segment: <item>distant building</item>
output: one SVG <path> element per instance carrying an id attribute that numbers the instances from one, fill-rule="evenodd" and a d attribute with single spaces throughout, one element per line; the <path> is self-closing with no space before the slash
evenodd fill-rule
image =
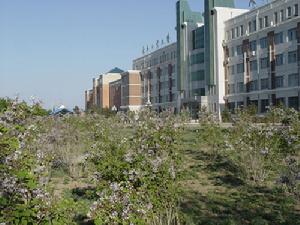
<path id="1" fill-rule="evenodd" d="M 85 109 L 88 110 L 92 108 L 94 104 L 93 95 L 93 90 L 89 90 L 85 91 Z"/>
<path id="2" fill-rule="evenodd" d="M 121 79 L 121 73 L 124 71 L 118 68 L 115 68 L 104 74 L 99 75 L 99 77 L 93 79 L 93 89 L 89 91 L 86 91 L 85 97 L 86 109 L 87 110 L 94 108 L 103 109 L 108 108 L 108 109 L 112 107 L 112 105 L 110 105 L 110 83 Z"/>
<path id="3" fill-rule="evenodd" d="M 101 109 L 108 108 L 108 109 L 111 108 L 110 103 L 110 83 L 120 79 L 121 78 L 121 74 L 119 73 L 113 73 L 109 72 L 106 74 L 100 75 L 99 80 L 99 89 L 100 107 Z"/>
<path id="4" fill-rule="evenodd" d="M 119 111 L 121 106 L 121 83 L 122 85 L 121 79 L 109 83 L 109 98 L 110 104 L 109 102 L 110 107 L 108 108 L 113 109 L 113 108 L 118 111 Z"/>
<path id="5" fill-rule="evenodd" d="M 69 110 L 63 105 L 60 106 L 54 109 L 53 110 L 51 114 L 51 115 L 58 116 L 69 114 L 71 114 L 73 113 Z"/>
<path id="6" fill-rule="evenodd" d="M 121 76 L 122 76 L 121 81 L 121 110 L 126 111 L 137 111 L 141 109 L 142 107 L 142 99 L 141 82 L 142 84 L 141 78 L 141 74 L 139 70 L 129 70 L 127 71 L 122 73 Z"/>

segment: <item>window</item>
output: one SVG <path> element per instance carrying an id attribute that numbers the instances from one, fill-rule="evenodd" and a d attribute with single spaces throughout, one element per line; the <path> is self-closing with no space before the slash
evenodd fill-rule
<path id="1" fill-rule="evenodd" d="M 228 93 L 229 94 L 234 94 L 235 92 L 235 84 L 229 84 Z"/>
<path id="2" fill-rule="evenodd" d="M 229 75 L 234 75 L 235 73 L 235 68 L 233 64 L 232 66 L 230 66 L 228 67 L 229 71 Z"/>
<path id="3" fill-rule="evenodd" d="M 203 27 L 201 27 L 197 29 L 192 32 L 193 49 L 197 49 L 204 48 L 204 31 Z"/>
<path id="4" fill-rule="evenodd" d="M 237 92 L 239 93 L 243 93 L 244 91 L 244 83 L 242 82 L 238 82 L 237 85 Z"/>
<path id="5" fill-rule="evenodd" d="M 237 64 L 237 73 L 244 73 L 244 63 L 240 63 L 242 64 Z"/>
<path id="6" fill-rule="evenodd" d="M 231 31 L 231 38 L 234 39 L 235 37 L 235 30 L 233 28 Z"/>
<path id="7" fill-rule="evenodd" d="M 276 11 L 274 14 L 274 23 L 277 24 L 278 24 L 278 13 Z"/>
<path id="8" fill-rule="evenodd" d="M 266 58 L 262 58 L 260 59 L 261 69 L 265 69 L 269 67 L 269 60 L 267 56 Z"/>
<path id="9" fill-rule="evenodd" d="M 194 89 L 192 92 L 193 96 L 205 96 L 205 88 L 197 88 L 199 89 Z"/>
<path id="10" fill-rule="evenodd" d="M 276 88 L 280 88 L 284 86 L 284 77 L 282 76 L 278 76 L 280 77 L 276 77 L 275 80 L 275 86 Z"/>
<path id="11" fill-rule="evenodd" d="M 283 54 L 279 54 L 275 56 L 275 58 L 276 66 L 280 66 L 284 64 L 284 62 L 283 57 L 284 59 Z"/>
<path id="12" fill-rule="evenodd" d="M 235 28 L 236 32 L 236 37 L 239 37 L 240 36 L 239 27 L 237 27 Z"/>
<path id="13" fill-rule="evenodd" d="M 265 38 L 261 38 L 260 41 L 260 48 L 263 49 L 267 48 L 267 44 L 268 46 L 267 41 L 267 37 L 263 37 Z"/>
<path id="14" fill-rule="evenodd" d="M 267 78 L 263 79 L 261 79 L 261 90 L 269 89 L 269 79 Z"/>
<path id="15" fill-rule="evenodd" d="M 204 53 L 197 53 L 199 54 L 195 54 L 191 56 L 191 65 L 197 64 L 201 64 L 204 63 Z"/>
<path id="16" fill-rule="evenodd" d="M 284 20 L 284 10 L 281 10 L 280 13 L 280 22 L 283 22 Z"/>
<path id="17" fill-rule="evenodd" d="M 235 102 L 229 102 L 228 105 L 228 110 L 232 112 L 234 112 L 235 108 Z"/>
<path id="18" fill-rule="evenodd" d="M 250 71 L 257 71 L 257 60 L 253 60 L 255 61 L 250 61 Z"/>
<path id="19" fill-rule="evenodd" d="M 240 27 L 240 33 L 242 37 L 244 34 L 244 26 L 242 24 Z"/>
<path id="20" fill-rule="evenodd" d="M 248 23 L 248 27 L 249 33 L 252 33 L 252 22 L 251 21 Z"/>
<path id="21" fill-rule="evenodd" d="M 229 57 L 234 57 L 235 55 L 235 51 L 234 47 L 231 47 L 229 50 Z"/>
<path id="22" fill-rule="evenodd" d="M 230 36 L 229 31 L 226 31 L 226 40 L 230 40 Z"/>
<path id="23" fill-rule="evenodd" d="M 204 70 L 198 70 L 200 71 L 192 72 L 191 75 L 191 80 L 194 81 L 203 81 L 205 76 L 204 75 Z"/>
<path id="24" fill-rule="evenodd" d="M 289 52 L 288 55 L 288 61 L 289 65 L 291 63 L 296 63 L 297 61 L 297 51 L 291 51 L 293 52 Z"/>
<path id="25" fill-rule="evenodd" d="M 274 40 L 275 38 L 275 43 L 276 45 L 279 44 L 283 43 L 283 32 L 282 32 L 275 34 Z"/>
<path id="26" fill-rule="evenodd" d="M 240 46 L 237 46 L 237 55 L 242 55 L 243 53 L 242 45 L 238 45 Z"/>
<path id="27" fill-rule="evenodd" d="M 291 87 L 299 86 L 299 76 L 296 72 L 295 74 L 290 74 L 288 77 L 288 86 Z"/>
<path id="28" fill-rule="evenodd" d="M 254 81 L 250 81 L 249 85 L 250 91 L 249 89 L 250 93 L 252 91 L 254 91 L 258 90 L 258 81 L 256 80 L 252 80 Z"/>
<path id="29" fill-rule="evenodd" d="M 261 30 L 263 27 L 263 19 L 261 18 L 259 18 L 259 26 Z"/>
<path id="30" fill-rule="evenodd" d="M 250 51 L 252 52 L 257 50 L 257 44 L 256 40 L 252 41 L 250 43 Z"/>
<path id="31" fill-rule="evenodd" d="M 292 9 L 293 8 L 289 7 L 287 9 L 287 16 L 289 19 L 292 15 Z"/>
<path id="32" fill-rule="evenodd" d="M 294 7 L 294 16 L 298 16 L 299 14 L 299 9 L 298 4 L 295 4 Z"/>
<path id="33" fill-rule="evenodd" d="M 269 27 L 268 16 L 265 16 L 264 21 L 264 25 L 265 27 Z"/>
<path id="34" fill-rule="evenodd" d="M 253 22 L 253 30 L 256 31 L 257 29 L 257 23 L 255 19 Z"/>
<path id="35" fill-rule="evenodd" d="M 266 112 L 269 105 L 269 100 L 267 99 L 262 99 L 261 102 L 261 113 L 265 113 Z"/>
<path id="36" fill-rule="evenodd" d="M 288 30 L 288 41 L 290 42 L 297 39 L 297 31 L 295 27 L 294 29 L 292 29 Z"/>
<path id="37" fill-rule="evenodd" d="M 295 97 L 289 97 L 288 100 L 288 105 L 290 108 L 294 108 L 295 110 L 299 110 L 299 99 L 296 95 Z"/>

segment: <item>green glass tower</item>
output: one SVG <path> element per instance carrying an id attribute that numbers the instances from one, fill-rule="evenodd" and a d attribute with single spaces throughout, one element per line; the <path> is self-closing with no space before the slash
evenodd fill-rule
<path id="1" fill-rule="evenodd" d="M 214 67 L 214 61 L 215 63 L 214 55 L 214 51 L 215 47 L 214 44 L 213 23 L 213 8 L 216 7 L 224 7 L 235 8 L 234 0 L 205 0 L 205 10 L 204 14 L 205 26 L 205 60 L 206 64 L 205 69 L 207 85 L 211 86 L 216 85 L 216 83 L 214 75 L 215 74 Z"/>
<path id="2" fill-rule="evenodd" d="M 187 25 L 191 23 L 195 24 L 199 23 L 203 23 L 203 17 L 201 13 L 199 12 L 193 12 L 190 8 L 187 0 L 179 0 L 176 4 L 176 11 L 177 21 L 176 25 L 177 35 L 177 81 L 178 92 L 184 90 L 184 85 L 187 68 L 186 70 L 188 57 L 186 57 L 185 46 L 186 45 L 188 44 L 188 40 L 184 40 L 186 39 Z"/>

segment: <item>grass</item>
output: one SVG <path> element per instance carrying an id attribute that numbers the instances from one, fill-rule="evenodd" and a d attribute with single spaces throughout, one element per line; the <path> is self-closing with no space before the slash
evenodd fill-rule
<path id="1" fill-rule="evenodd" d="M 246 183 L 241 179 L 239 168 L 223 155 L 212 155 L 210 148 L 204 145 L 199 139 L 199 132 L 196 126 L 185 130 L 181 147 L 184 156 L 183 160 L 184 168 L 184 179 L 181 184 L 182 193 L 180 201 L 180 208 L 182 216 L 184 217 L 187 225 L 208 225 L 212 224 L 217 225 L 242 225 L 246 224 L 261 225 L 273 224 L 296 225 L 300 224 L 300 208 L 299 203 L 279 189 L 276 189 L 274 183 L 264 187 L 252 186 Z M 75 219 L 78 224 L 90 224 L 85 215 L 88 211 L 89 207 L 96 199 L 94 186 L 88 178 L 89 174 L 82 176 L 72 176 L 71 171 L 59 170 L 53 170 L 50 185 L 53 189 L 55 195 L 62 198 L 67 197 L 71 198 L 75 201 L 81 203 Z M 84 154 L 93 140 L 90 134 L 89 126 L 83 122 L 71 121 L 71 125 L 68 129 L 73 131 L 70 133 L 76 133 L 76 139 L 72 138 L 65 140 L 58 150 L 64 157 L 67 162 L 72 161 L 73 157 L 77 158 Z M 133 128 L 128 127 L 118 127 L 118 134 L 128 138 L 133 132 Z M 75 171 L 79 169 L 80 164 L 74 162 Z"/>
<path id="2" fill-rule="evenodd" d="M 181 210 L 188 224 L 193 225 L 226 224 L 231 225 L 250 224 L 259 225 L 276 224 L 296 225 L 300 224 L 300 218 L 299 203 L 292 197 L 287 195 L 281 190 L 272 185 L 264 187 L 252 186 L 243 182 L 239 177 L 239 168 L 234 165 L 229 159 L 224 156 L 220 155 L 216 157 L 210 154 L 210 149 L 206 146 L 200 145 L 197 139 L 197 129 L 188 129 L 183 138 L 183 143 L 182 147 L 184 152 L 186 164 L 186 170 L 192 172 L 193 176 L 187 176 L 185 180 L 182 184 L 183 190 L 181 202 Z"/>

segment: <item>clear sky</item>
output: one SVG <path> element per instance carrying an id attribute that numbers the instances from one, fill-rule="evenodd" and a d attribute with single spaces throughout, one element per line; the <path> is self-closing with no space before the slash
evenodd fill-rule
<path id="1" fill-rule="evenodd" d="M 45 107 L 50 108 L 54 105 L 63 104 L 72 109 L 76 104 L 84 108 L 84 90 L 92 87 L 92 78 L 115 67 L 119 67 L 124 70 L 131 69 L 133 59 L 140 56 L 144 45 L 151 45 L 159 39 L 164 39 L 169 32 L 172 42 L 176 41 L 175 30 L 175 0 L 39 0 L 0 0 L 0 97 L 13 97 L 18 93 L 22 99 L 28 100 L 32 96 L 36 96 L 43 101 Z M 194 11 L 203 11 L 203 0 L 190 0 L 190 5 Z M 248 0 L 236 0 L 237 7 L 248 8 Z"/>

